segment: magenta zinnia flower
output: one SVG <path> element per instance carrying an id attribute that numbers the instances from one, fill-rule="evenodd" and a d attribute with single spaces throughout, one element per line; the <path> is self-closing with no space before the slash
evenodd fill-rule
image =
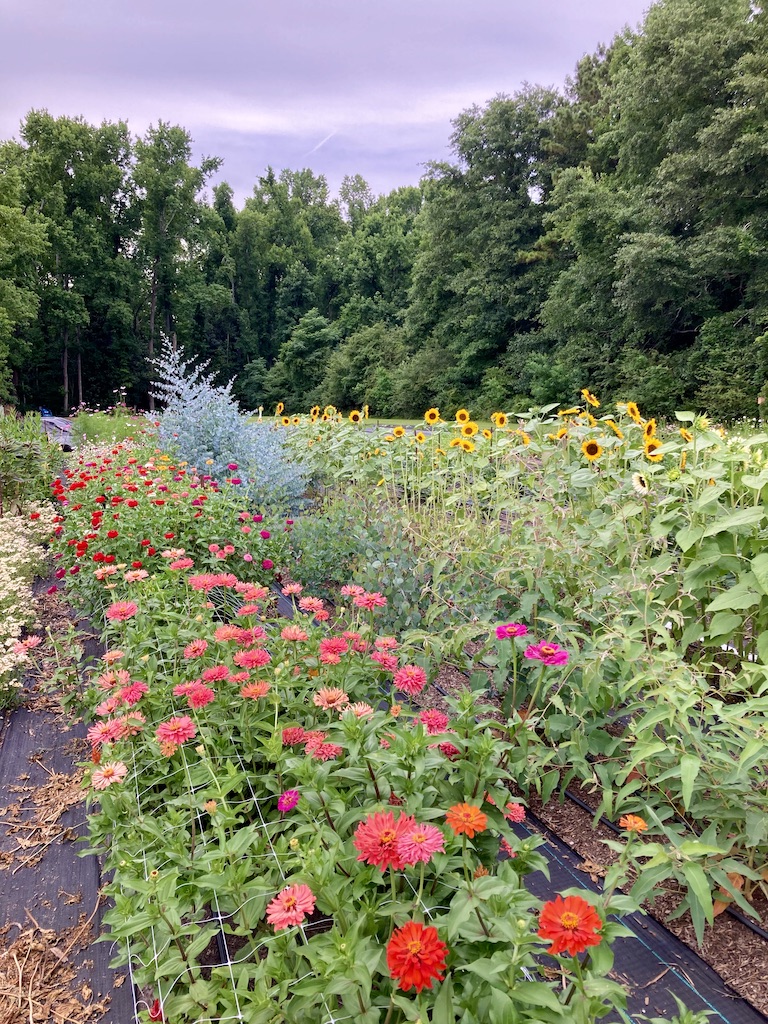
<path id="1" fill-rule="evenodd" d="M 523 636 L 528 633 L 528 627 L 523 624 L 517 623 L 509 623 L 496 626 L 496 637 L 499 639 L 510 639 L 516 637 Z"/>
<path id="2" fill-rule="evenodd" d="M 421 862 L 427 863 L 431 860 L 433 855 L 444 850 L 444 836 L 441 830 L 435 826 L 417 824 L 400 839 L 400 851 L 402 859 L 405 865 L 411 865 Z"/>
<path id="3" fill-rule="evenodd" d="M 565 665 L 569 659 L 569 652 L 556 644 L 543 642 L 537 645 L 530 645 L 524 652 L 524 657 L 531 660 L 539 660 L 544 664 L 550 666 Z"/>
<path id="4" fill-rule="evenodd" d="M 295 808 L 298 803 L 300 798 L 300 792 L 294 789 L 283 792 L 278 799 L 277 803 L 278 809 L 282 812 L 287 812 Z"/>
<path id="5" fill-rule="evenodd" d="M 202 656 L 208 648 L 208 642 L 204 639 L 195 639 L 185 646 L 183 654 L 186 659 L 190 659 Z"/>
<path id="6" fill-rule="evenodd" d="M 303 923 L 306 915 L 314 912 L 315 902 L 315 897 L 310 888 L 304 884 L 289 886 L 271 901 L 267 908 L 267 921 L 278 930 Z"/>

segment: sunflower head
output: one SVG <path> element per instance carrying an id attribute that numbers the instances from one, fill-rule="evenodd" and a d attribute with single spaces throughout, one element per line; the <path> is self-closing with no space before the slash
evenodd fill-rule
<path id="1" fill-rule="evenodd" d="M 455 437 L 451 439 L 449 446 L 450 448 L 454 448 L 461 447 L 463 439 L 460 437 Z"/>
<path id="2" fill-rule="evenodd" d="M 524 445 L 528 445 L 532 442 L 529 434 L 522 430 L 519 430 L 515 432 L 521 439 Z"/>
<path id="3" fill-rule="evenodd" d="M 646 441 L 644 450 L 646 458 L 650 461 L 657 462 L 662 461 L 664 455 L 656 453 L 662 446 L 662 442 L 655 438 L 652 437 Z"/>
<path id="4" fill-rule="evenodd" d="M 279 402 L 275 409 L 275 415 L 280 416 L 283 412 L 285 407 L 283 402 Z"/>
<path id="5" fill-rule="evenodd" d="M 455 415 L 455 419 L 457 423 L 462 424 L 466 423 L 470 421 L 470 414 L 468 410 L 462 408 L 457 411 Z"/>
<path id="6" fill-rule="evenodd" d="M 286 427 L 290 425 L 291 421 L 290 417 L 286 416 L 283 416 L 281 420 L 282 425 Z"/>
<path id="7" fill-rule="evenodd" d="M 609 427 L 613 432 L 620 441 L 624 438 L 624 434 L 618 426 L 613 419 L 609 418 L 604 421 Z"/>
<path id="8" fill-rule="evenodd" d="M 425 422 L 429 425 L 434 425 L 439 422 L 440 418 L 439 409 L 434 407 L 427 410 L 424 415 Z"/>
<path id="9" fill-rule="evenodd" d="M 419 431 L 415 435 L 415 441 L 420 444 L 424 443 L 426 439 L 426 435 L 423 432 Z"/>
<path id="10" fill-rule="evenodd" d="M 647 421 L 644 426 L 643 430 L 644 438 L 648 440 L 655 437 L 656 429 L 656 420 L 652 418 Z"/>
<path id="11" fill-rule="evenodd" d="M 351 410 L 348 417 L 351 423 L 356 424 L 360 422 L 362 418 L 361 412 L 357 410 Z"/>
<path id="12" fill-rule="evenodd" d="M 508 422 L 508 418 L 505 412 L 496 412 L 491 415 L 491 420 L 495 425 L 498 429 L 502 429 L 507 426 Z"/>
<path id="13" fill-rule="evenodd" d="M 461 431 L 462 436 L 466 438 L 471 438 L 477 433 L 479 428 L 477 423 L 473 421 L 467 421 L 462 424 Z"/>
<path id="14" fill-rule="evenodd" d="M 310 416 L 315 418 L 319 416 L 320 412 L 320 405 L 314 405 L 310 411 Z"/>
<path id="15" fill-rule="evenodd" d="M 405 428 L 401 426 L 396 426 L 398 427 L 393 428 L 392 433 L 395 438 L 402 438 L 406 432 Z"/>
<path id="16" fill-rule="evenodd" d="M 680 428 L 680 434 L 686 443 L 690 443 L 693 441 L 693 437 L 692 433 L 685 428 Z"/>
<path id="17" fill-rule="evenodd" d="M 601 457 L 604 450 L 600 444 L 595 439 L 591 439 L 583 442 L 581 446 L 582 453 L 589 462 L 593 462 Z"/>
<path id="18" fill-rule="evenodd" d="M 322 415 L 321 420 L 323 422 L 328 422 L 331 418 L 328 413 L 324 412 Z"/>
<path id="19" fill-rule="evenodd" d="M 626 413 L 637 424 L 641 423 L 641 417 L 639 408 L 635 402 L 630 401 L 626 403 Z"/>
<path id="20" fill-rule="evenodd" d="M 471 453 L 475 451 L 475 446 L 473 442 L 465 438 L 460 439 L 460 446 L 464 452 Z"/>
<path id="21" fill-rule="evenodd" d="M 324 409 L 324 413 L 330 417 L 336 414 L 337 410 L 335 406 L 331 405 L 327 405 Z"/>
<path id="22" fill-rule="evenodd" d="M 555 440 L 561 440 L 568 437 L 568 427 L 562 427 L 555 434 Z"/>
<path id="23" fill-rule="evenodd" d="M 581 411 L 581 407 L 572 407 L 563 410 L 559 410 L 557 415 L 560 417 L 565 417 L 575 415 L 580 415 Z"/>
<path id="24" fill-rule="evenodd" d="M 643 474 L 637 472 L 632 475 L 632 482 L 633 490 L 640 496 L 646 496 L 650 491 L 648 480 Z"/>
<path id="25" fill-rule="evenodd" d="M 491 440 L 493 435 L 491 430 L 487 429 L 483 429 L 482 434 L 483 437 L 487 440 Z"/>
<path id="26" fill-rule="evenodd" d="M 599 400 L 586 388 L 581 390 L 581 394 L 587 404 L 594 408 L 598 408 L 600 404 Z"/>

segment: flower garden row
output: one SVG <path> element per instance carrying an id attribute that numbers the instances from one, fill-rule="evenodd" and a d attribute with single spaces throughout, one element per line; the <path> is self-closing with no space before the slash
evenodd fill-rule
<path id="1" fill-rule="evenodd" d="M 519 713 L 510 729 L 491 729 L 482 705 L 470 692 L 450 702 L 450 713 L 407 706 L 425 687 L 435 666 L 419 640 L 407 641 L 381 629 L 390 604 L 382 591 L 353 584 L 341 588 L 335 609 L 290 582 L 282 590 L 295 603 L 292 621 L 274 615 L 274 567 L 284 564 L 299 523 L 247 508 L 238 485 L 220 486 L 191 467 L 154 451 L 122 444 L 84 454 L 53 487 L 60 510 L 54 523 L 57 587 L 104 625 L 106 651 L 85 696 L 92 753 L 88 778 L 92 793 L 91 842 L 114 872 L 114 905 L 105 918 L 138 987 L 141 1019 L 176 1021 L 435 1021 L 593 1021 L 624 1001 L 623 989 L 607 977 L 612 965 L 611 942 L 625 930 L 610 916 L 638 906 L 617 888 L 627 878 L 634 836 L 647 825 L 640 817 L 624 817 L 626 843 L 602 893 L 557 893 L 543 906 L 526 890 L 525 875 L 543 865 L 535 839 L 520 840 L 510 826 L 526 812 L 508 793 L 521 748 Z M 568 651 L 517 622 L 491 630 L 489 642 L 546 691 L 568 666 Z M 558 963 L 567 984 L 542 968 Z"/>

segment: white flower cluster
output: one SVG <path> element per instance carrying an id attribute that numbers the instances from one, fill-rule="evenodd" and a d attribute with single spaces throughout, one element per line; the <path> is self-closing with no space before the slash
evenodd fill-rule
<path id="1" fill-rule="evenodd" d="M 18 515 L 9 514 L 0 517 L 0 704 L 2 691 L 20 686 L 19 673 L 29 656 L 26 649 L 16 650 L 23 629 L 32 627 L 36 624 L 31 587 L 34 577 L 44 566 L 45 552 L 41 544 L 51 536 L 55 509 L 49 505 L 28 504 Z"/>
<path id="2" fill-rule="evenodd" d="M 212 375 L 204 375 L 207 364 L 195 365 L 194 360 L 185 360 L 166 343 L 155 363 L 154 396 L 165 406 L 164 411 L 155 418 L 160 421 L 159 436 L 164 449 L 174 451 L 202 474 L 206 474 L 219 482 L 235 479 L 252 500 L 270 503 L 295 501 L 305 490 L 306 482 L 300 467 L 286 455 L 282 435 L 265 424 L 251 421 L 248 414 L 242 413 L 231 393 L 232 382 L 223 387 L 215 384 Z"/>

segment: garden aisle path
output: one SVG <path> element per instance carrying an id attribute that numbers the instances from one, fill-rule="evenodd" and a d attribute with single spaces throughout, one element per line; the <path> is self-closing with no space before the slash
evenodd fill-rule
<path id="1" fill-rule="evenodd" d="M 83 845 L 76 840 L 86 832 L 81 772 L 76 766 L 87 750 L 85 725 L 71 723 L 55 699 L 32 692 L 26 705 L 0 719 L 0 1024 L 126 1024 L 133 1019 L 133 1000 L 125 970 L 109 970 L 112 951 L 109 943 L 96 943 L 104 905 L 99 895 L 102 882 L 97 858 L 77 856 Z"/>

